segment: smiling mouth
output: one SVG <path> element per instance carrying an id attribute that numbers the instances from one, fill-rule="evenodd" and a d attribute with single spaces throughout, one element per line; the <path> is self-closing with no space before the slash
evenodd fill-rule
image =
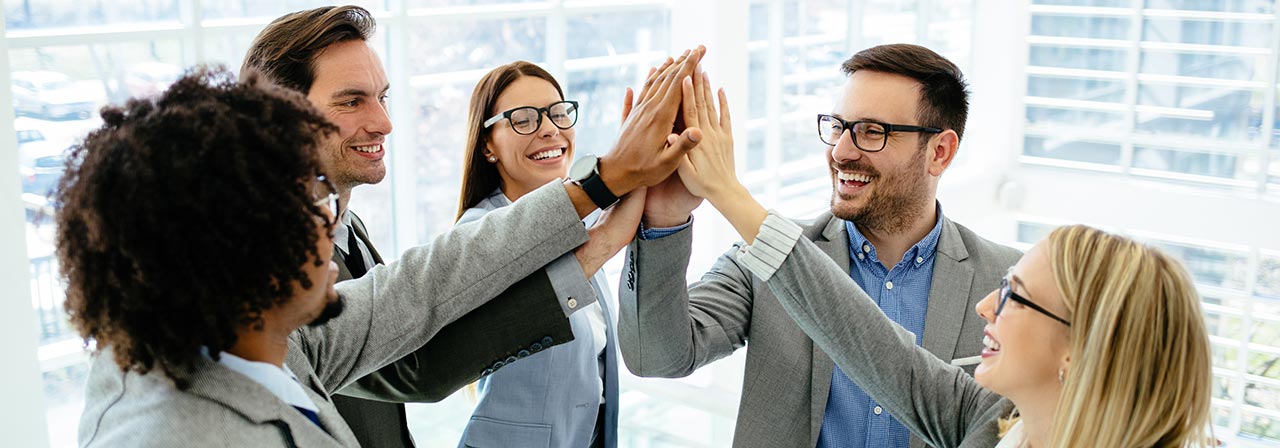
<path id="1" fill-rule="evenodd" d="M 992 352 L 1000 352 L 1001 344 L 989 335 L 984 334 L 982 342 L 985 348 Z"/>
<path id="2" fill-rule="evenodd" d="M 850 187 L 860 187 L 868 185 L 873 181 L 873 177 L 865 174 L 855 173 L 849 173 L 841 171 L 837 171 L 837 178 L 841 185 L 844 185 Z"/>
<path id="3" fill-rule="evenodd" d="M 375 145 L 352 146 L 353 149 L 359 152 L 370 154 L 377 153 L 382 149 L 380 144 L 373 144 Z"/>
<path id="4" fill-rule="evenodd" d="M 565 152 L 565 148 L 561 147 L 562 148 L 556 148 L 540 151 L 528 157 L 532 160 L 537 161 L 553 159 L 558 158 L 563 156 Z"/>

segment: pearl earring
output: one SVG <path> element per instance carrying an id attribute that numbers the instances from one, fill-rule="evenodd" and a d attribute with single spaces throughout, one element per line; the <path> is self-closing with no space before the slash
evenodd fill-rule
<path id="1" fill-rule="evenodd" d="M 1059 383 L 1064 383 L 1065 379 L 1065 369 L 1060 369 L 1058 372 L 1058 379 Z"/>
<path id="2" fill-rule="evenodd" d="M 498 159 L 494 156 L 490 155 L 487 159 L 489 163 L 496 163 Z"/>

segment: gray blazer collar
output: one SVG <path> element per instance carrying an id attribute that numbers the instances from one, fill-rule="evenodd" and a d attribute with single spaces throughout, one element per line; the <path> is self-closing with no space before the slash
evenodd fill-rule
<path id="1" fill-rule="evenodd" d="M 268 390 L 252 380 L 209 359 L 200 359 L 190 376 L 190 386 L 185 392 L 219 404 L 256 424 L 275 424 L 287 428 L 298 447 L 343 445 L 329 432 L 348 433 L 344 422 L 336 419 L 336 413 L 328 402 L 327 396 L 317 393 L 313 375 L 308 371 L 300 378 L 308 394 L 320 408 L 319 417 L 326 429 L 322 429 L 314 424 L 296 409 L 280 400 Z"/>

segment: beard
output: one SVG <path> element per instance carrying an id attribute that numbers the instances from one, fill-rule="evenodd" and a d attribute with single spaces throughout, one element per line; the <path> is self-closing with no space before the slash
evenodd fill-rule
<path id="1" fill-rule="evenodd" d="M 931 201 L 928 191 L 929 176 L 925 168 L 926 162 L 925 151 L 920 151 L 907 167 L 885 175 L 862 159 L 843 163 L 831 162 L 833 186 L 831 209 L 834 216 L 853 223 L 861 228 L 883 233 L 898 233 L 908 230 L 924 215 L 925 205 Z M 864 205 L 860 207 L 849 204 L 856 198 L 839 192 L 838 185 L 839 181 L 835 174 L 836 169 L 867 174 L 873 178 L 874 185 L 870 192 L 863 192 L 867 197 Z"/>
<path id="2" fill-rule="evenodd" d="M 328 294 L 327 301 L 320 313 L 310 322 L 307 325 L 311 327 L 316 327 L 321 326 L 342 314 L 345 307 L 345 301 L 330 289 Z"/>

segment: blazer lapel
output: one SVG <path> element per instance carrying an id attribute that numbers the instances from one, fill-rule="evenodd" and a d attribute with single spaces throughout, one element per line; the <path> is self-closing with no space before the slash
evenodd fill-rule
<path id="1" fill-rule="evenodd" d="M 809 340 L 812 351 L 811 384 L 811 436 L 809 445 L 815 445 L 818 439 L 829 395 L 834 365 L 829 356 Z M 845 272 L 849 272 L 850 268 L 848 236 L 844 226 L 844 221 L 835 217 L 828 211 L 819 217 L 812 228 L 807 229 L 806 235 Z"/>
<path id="2" fill-rule="evenodd" d="M 211 360 L 201 359 L 190 376 L 191 386 L 186 392 L 220 404 L 241 415 L 255 424 L 274 424 L 289 432 L 297 447 L 321 446 L 340 446 L 344 444 L 316 425 L 296 409 L 280 400 L 268 390 L 252 380 Z M 332 421 L 336 414 L 331 405 L 326 406 L 313 395 L 312 399 L 321 407 L 320 418 L 327 428 L 346 429 L 345 423 Z M 310 388 L 304 387 L 310 396 L 315 393 Z"/>
<path id="3" fill-rule="evenodd" d="M 945 362 L 952 361 L 962 327 L 964 314 L 973 311 L 967 309 L 974 271 L 966 262 L 968 254 L 955 224 L 945 217 L 940 217 L 943 221 L 935 256 L 932 280 L 926 314 L 925 331 L 922 340 L 923 347 Z"/>
<path id="4" fill-rule="evenodd" d="M 383 264 L 384 262 L 378 251 L 376 249 L 368 235 L 368 231 L 363 222 L 358 216 L 352 213 L 352 226 L 355 236 L 360 239 L 368 250 L 375 264 Z"/>

